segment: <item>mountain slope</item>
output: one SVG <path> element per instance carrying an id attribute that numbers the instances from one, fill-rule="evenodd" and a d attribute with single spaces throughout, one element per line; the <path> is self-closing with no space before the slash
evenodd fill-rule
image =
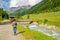
<path id="1" fill-rule="evenodd" d="M 32 7 L 30 5 L 24 6 L 26 5 L 22 6 L 16 7 L 14 9 L 14 7 L 9 9 L 8 12 L 9 10 L 9 16 L 13 16 L 20 15 L 24 15 L 21 13 L 25 13 L 23 12 L 27 10 Z"/>
<path id="2" fill-rule="evenodd" d="M 60 11 L 59 6 L 60 8 L 60 0 L 43 0 L 43 1 L 34 6 L 30 9 L 29 8 L 28 13 L 32 14 L 33 13 L 38 13 L 46 11 L 50 12 L 51 11 Z"/>

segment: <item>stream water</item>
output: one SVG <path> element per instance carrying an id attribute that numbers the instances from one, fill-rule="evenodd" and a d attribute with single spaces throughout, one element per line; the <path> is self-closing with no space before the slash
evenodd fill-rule
<path id="1" fill-rule="evenodd" d="M 60 33 L 58 32 L 56 32 L 52 30 L 47 29 L 43 27 L 39 27 L 38 25 L 29 24 L 22 22 L 19 23 L 25 27 L 29 27 L 31 30 L 35 30 L 40 31 L 46 34 L 46 35 L 51 36 L 58 39 L 59 40 L 60 40 Z"/>

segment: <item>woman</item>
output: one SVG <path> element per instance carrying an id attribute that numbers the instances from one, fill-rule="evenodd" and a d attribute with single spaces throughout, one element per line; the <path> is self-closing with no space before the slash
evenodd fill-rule
<path id="1" fill-rule="evenodd" d="M 16 30 L 17 24 L 16 19 L 14 19 L 12 23 L 14 35 L 16 35 L 16 32 L 17 28 Z"/>

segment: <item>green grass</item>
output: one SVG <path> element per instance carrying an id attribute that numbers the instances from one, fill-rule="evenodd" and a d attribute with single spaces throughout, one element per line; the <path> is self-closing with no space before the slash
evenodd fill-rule
<path id="1" fill-rule="evenodd" d="M 55 40 L 57 39 L 50 37 L 52 36 L 48 36 L 44 34 L 41 32 L 36 31 L 28 29 L 29 28 L 25 28 L 19 24 L 18 24 L 17 28 L 18 32 L 23 32 L 21 34 L 22 34 L 25 39 L 26 40 L 31 40 L 29 39 L 36 40 Z M 26 31 L 24 32 L 22 31 Z"/>
<path id="2" fill-rule="evenodd" d="M 0 23 L 2 21 L 2 17 L 0 15 Z"/>
<path id="3" fill-rule="evenodd" d="M 47 19 L 48 20 L 46 24 L 50 25 L 54 25 L 55 26 L 60 27 L 60 12 L 45 12 L 45 13 L 33 14 L 29 14 L 30 19 L 35 20 L 33 21 L 38 21 L 39 24 L 44 23 L 44 19 Z M 27 15 L 25 15 L 21 17 L 24 19 L 27 19 Z"/>

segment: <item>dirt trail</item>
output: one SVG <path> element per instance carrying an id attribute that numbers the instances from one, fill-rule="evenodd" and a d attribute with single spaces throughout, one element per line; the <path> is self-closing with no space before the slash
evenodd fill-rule
<path id="1" fill-rule="evenodd" d="M 13 31 L 11 30 L 13 30 L 11 25 L 9 24 L 5 25 L 0 25 L 0 40 L 24 40 L 23 36 L 21 34 L 15 35 L 13 35 Z"/>

